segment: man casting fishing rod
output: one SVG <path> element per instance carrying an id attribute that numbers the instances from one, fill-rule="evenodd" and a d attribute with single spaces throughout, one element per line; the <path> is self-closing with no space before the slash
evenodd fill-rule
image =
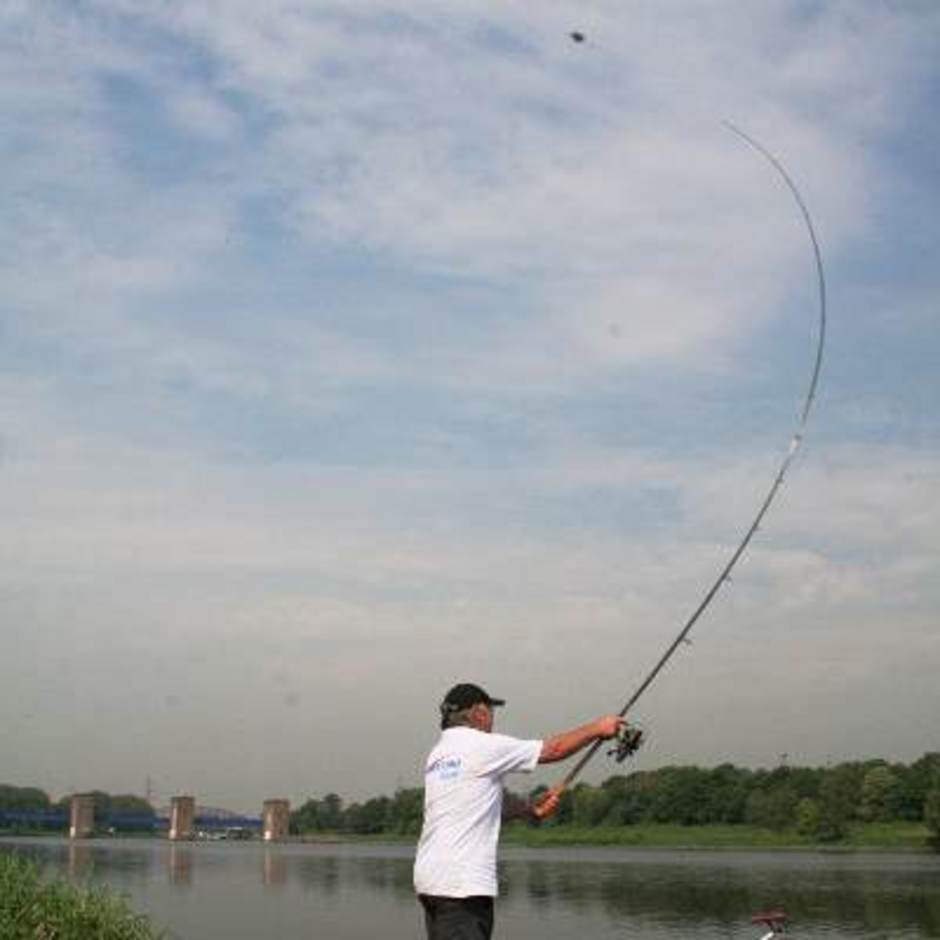
<path id="1" fill-rule="evenodd" d="M 424 909 L 428 940 L 489 940 L 493 927 L 493 900 L 498 893 L 496 873 L 497 844 L 500 828 L 504 778 L 512 772 L 531 772 L 537 764 L 563 760 L 595 742 L 615 737 L 626 722 L 618 715 L 605 715 L 581 726 L 542 739 L 524 740 L 493 732 L 494 708 L 506 704 L 473 683 L 460 683 L 449 690 L 440 706 L 442 735 L 425 762 L 424 820 L 414 868 L 415 890 Z M 545 818 L 556 810 L 561 790 L 551 789 L 531 811 L 538 818 Z"/>

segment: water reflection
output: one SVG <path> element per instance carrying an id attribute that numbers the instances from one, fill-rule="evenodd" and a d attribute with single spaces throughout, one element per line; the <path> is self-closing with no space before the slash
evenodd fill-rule
<path id="1" fill-rule="evenodd" d="M 174 844 L 170 844 L 167 856 L 169 880 L 172 885 L 178 887 L 191 887 L 193 878 L 194 855 L 191 847 Z"/>
<path id="2" fill-rule="evenodd" d="M 288 865 L 287 860 L 283 855 L 273 850 L 266 848 L 263 856 L 262 873 L 262 882 L 265 887 L 275 887 L 284 885 L 287 880 Z"/>
<path id="3" fill-rule="evenodd" d="M 893 940 L 940 937 L 940 857 L 905 855 L 845 855 L 683 852 L 620 850 L 527 850 L 507 848 L 500 869 L 500 915 L 506 937 L 568 938 L 579 933 L 595 939 L 631 936 L 711 940 L 751 937 L 749 913 L 762 908 L 783 906 L 805 940 L 824 937 L 889 937 Z M 267 918 L 283 937 L 317 935 L 352 939 L 373 934 L 376 927 L 388 938 L 416 937 L 417 912 L 411 886 L 411 846 L 231 843 L 170 844 L 159 841 L 0 840 L 0 851 L 18 851 L 78 881 L 105 881 L 151 910 L 179 936 L 222 937 L 252 936 L 252 918 Z"/>
<path id="4" fill-rule="evenodd" d="M 91 873 L 93 861 L 90 844 L 83 842 L 71 842 L 68 847 L 67 872 L 70 879 L 79 880 L 87 876 Z"/>
<path id="5" fill-rule="evenodd" d="M 699 866 L 659 865 L 641 861 L 613 864 L 593 863 L 571 864 L 535 861 L 516 862 L 506 866 L 504 897 L 511 898 L 524 893 L 532 903 L 544 908 L 560 907 L 573 908 L 577 911 L 599 910 L 608 918 L 623 921 L 640 921 L 684 927 L 706 920 L 714 924 L 729 926 L 740 921 L 741 913 L 781 903 L 777 886 L 765 886 L 760 880 L 732 878 L 727 872 Z"/>
<path id="6" fill-rule="evenodd" d="M 292 872 L 299 882 L 309 889 L 327 895 L 333 894 L 340 888 L 340 860 L 332 856 L 320 858 L 316 857 L 310 858 L 301 856 L 293 861 Z"/>
<path id="7" fill-rule="evenodd" d="M 373 892 L 390 892 L 398 896 L 413 896 L 410 854 L 406 859 L 400 856 L 376 857 L 365 855 L 330 855 L 306 857 L 291 853 L 289 857 L 292 876 L 308 889 L 313 889 L 329 894 L 341 889 L 366 888 Z"/>
<path id="8" fill-rule="evenodd" d="M 681 853 L 669 853 L 666 861 L 621 855 L 611 862 L 590 860 L 580 863 L 532 860 L 511 861 L 503 866 L 502 893 L 508 900 L 524 894 L 532 906 L 602 912 L 610 921 L 674 928 L 684 935 L 705 923 L 722 932 L 741 922 L 742 913 L 782 906 L 801 927 L 801 932 L 838 923 L 842 935 L 865 935 L 866 931 L 918 930 L 921 937 L 940 937 L 940 861 L 921 857 L 847 857 L 750 855 L 697 854 L 683 860 Z"/>

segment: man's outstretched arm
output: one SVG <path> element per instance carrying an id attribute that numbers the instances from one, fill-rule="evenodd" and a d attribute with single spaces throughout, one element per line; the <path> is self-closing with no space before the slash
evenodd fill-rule
<path id="1" fill-rule="evenodd" d="M 617 715 L 604 715 L 593 721 L 569 730 L 544 739 L 538 763 L 550 763 L 565 759 L 598 739 L 608 739 L 616 736 L 620 729 L 625 723 L 625 719 Z"/>

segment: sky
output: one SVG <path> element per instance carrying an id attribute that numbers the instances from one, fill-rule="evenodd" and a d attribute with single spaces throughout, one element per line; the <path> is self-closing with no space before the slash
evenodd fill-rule
<path id="1" fill-rule="evenodd" d="M 266 797 L 363 799 L 421 783 L 422 758 L 437 736 L 437 705 L 451 683 L 474 680 L 507 701 L 496 730 L 539 738 L 620 708 L 690 616 L 749 526 L 783 458 L 807 391 L 820 328 L 812 247 L 797 205 L 773 167 L 722 123 L 731 120 L 772 152 L 794 180 L 813 218 L 826 271 L 829 320 L 820 386 L 805 438 L 776 501 L 732 577 L 632 714 L 650 735 L 631 767 L 810 764 L 879 757 L 908 762 L 939 746 L 940 582 L 939 174 L 940 8 L 930 2 L 629 2 L 625 0 L 356 0 L 11 0 L 0 7 L 0 516 L 0 782 L 44 787 L 53 797 L 94 787 L 256 811 Z M 584 777 L 592 783 L 632 768 L 598 756 Z M 557 766 L 510 783 L 520 790 L 556 779 Z"/>

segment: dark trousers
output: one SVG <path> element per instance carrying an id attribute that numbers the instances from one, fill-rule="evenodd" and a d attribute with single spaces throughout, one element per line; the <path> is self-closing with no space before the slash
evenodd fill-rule
<path id="1" fill-rule="evenodd" d="M 463 898 L 453 898 L 424 895 L 420 895 L 419 899 L 424 909 L 428 940 L 491 940 L 494 917 L 493 897 L 479 896 Z"/>

